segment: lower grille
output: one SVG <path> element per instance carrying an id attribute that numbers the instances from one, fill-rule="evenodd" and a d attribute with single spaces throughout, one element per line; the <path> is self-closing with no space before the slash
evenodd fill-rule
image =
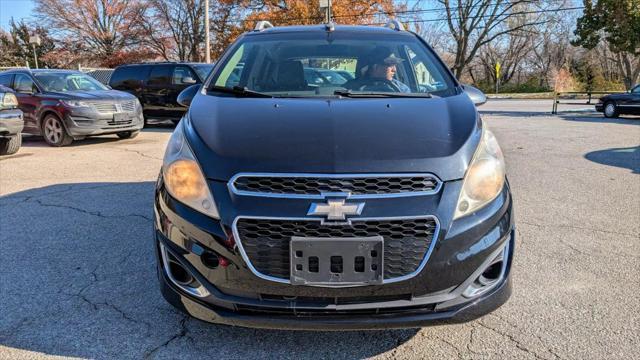
<path id="1" fill-rule="evenodd" d="M 322 225 L 320 221 L 297 220 L 259 219 L 244 218 L 237 220 L 236 227 L 238 238 L 247 256 L 252 265 L 259 273 L 288 281 L 290 277 L 290 242 L 292 237 L 308 237 L 337 238 L 382 236 L 384 240 L 384 280 L 390 280 L 412 274 L 418 270 L 432 244 L 437 227 L 437 222 L 433 217 L 428 218 L 393 220 L 368 220 L 364 221 L 352 220 L 352 224 Z"/>

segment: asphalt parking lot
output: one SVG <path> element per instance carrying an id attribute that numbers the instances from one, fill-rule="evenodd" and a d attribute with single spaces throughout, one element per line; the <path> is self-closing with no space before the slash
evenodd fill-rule
<path id="1" fill-rule="evenodd" d="M 515 199 L 518 237 L 513 271 L 514 293 L 506 305 L 489 315 L 468 324 L 408 330 L 365 332 L 297 332 L 254 330 L 211 325 L 183 316 L 163 300 L 158 289 L 152 252 L 152 193 L 166 143 L 173 128 L 169 124 L 155 124 L 135 139 L 119 141 L 115 136 L 90 139 L 66 148 L 50 148 L 39 138 L 27 139 L 18 154 L 0 159 L 0 359 L 65 357 L 84 358 L 329 358 L 592 359 L 635 359 L 640 345 L 640 303 L 637 292 L 640 285 L 640 116 L 608 120 L 593 112 L 567 112 L 550 116 L 551 101 L 492 100 L 480 109 L 503 147 Z"/>

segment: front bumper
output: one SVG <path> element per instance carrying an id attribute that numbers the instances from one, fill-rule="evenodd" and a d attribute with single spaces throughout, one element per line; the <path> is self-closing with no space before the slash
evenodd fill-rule
<path id="1" fill-rule="evenodd" d="M 105 135 L 128 131 L 137 131 L 142 129 L 144 125 L 144 120 L 141 112 L 131 113 L 129 116 L 130 121 L 114 122 L 114 114 L 100 114 L 92 112 L 76 112 L 70 114 L 65 117 L 65 124 L 69 135 L 76 137 L 80 137 L 98 135 Z"/>
<path id="2" fill-rule="evenodd" d="M 426 266 L 418 275 L 410 279 L 391 284 L 345 288 L 328 288 L 283 284 L 259 278 L 251 272 L 237 249 L 228 243 L 231 220 L 215 221 L 180 204 L 170 197 L 159 178 L 156 191 L 155 212 L 156 244 L 162 293 L 170 303 L 201 320 L 224 324 L 263 328 L 329 330 L 395 328 L 417 327 L 445 323 L 469 321 L 497 308 L 509 298 L 511 292 L 510 269 L 515 240 L 511 197 L 508 184 L 499 197 L 477 213 L 453 222 L 451 217 L 461 182 L 446 183 L 436 201 L 432 213 L 440 219 L 442 227 Z M 204 297 L 188 293 L 171 281 L 162 264 L 161 251 L 162 247 L 183 265 L 206 290 Z M 461 294 L 498 253 L 505 253 L 503 273 L 490 290 L 474 297 L 466 297 Z M 211 269 L 203 265 L 202 258 L 203 251 L 210 251 L 227 260 L 229 265 Z M 221 209 L 235 200 L 225 198 L 217 188 L 214 193 Z M 242 204 L 235 202 L 239 212 L 245 211 Z"/>
<path id="3" fill-rule="evenodd" d="M 8 136 L 12 136 L 21 133 L 23 129 L 24 125 L 23 115 L 20 110 L 0 110 L 0 137 Z"/>
<path id="4" fill-rule="evenodd" d="M 604 110 L 604 103 L 597 103 L 595 106 L 595 110 L 598 112 L 603 112 Z"/>

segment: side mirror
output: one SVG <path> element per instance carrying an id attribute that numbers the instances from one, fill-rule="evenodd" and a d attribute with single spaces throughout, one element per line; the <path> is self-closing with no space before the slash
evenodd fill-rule
<path id="1" fill-rule="evenodd" d="M 196 84 L 197 82 L 196 80 L 191 77 L 183 77 L 182 79 L 182 83 L 185 84 Z"/>
<path id="2" fill-rule="evenodd" d="M 195 84 L 197 85 L 192 85 L 186 88 L 178 95 L 177 100 L 178 104 L 185 107 L 189 107 L 193 99 L 201 89 L 201 85 L 199 84 Z"/>
<path id="3" fill-rule="evenodd" d="M 487 102 L 487 98 L 485 94 L 480 90 L 472 86 L 465 84 L 462 85 L 462 86 L 465 92 L 476 106 L 480 106 L 486 103 Z"/>

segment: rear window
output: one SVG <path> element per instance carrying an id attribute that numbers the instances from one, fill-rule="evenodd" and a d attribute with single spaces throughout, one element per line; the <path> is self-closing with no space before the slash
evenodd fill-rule
<path id="1" fill-rule="evenodd" d="M 149 75 L 148 85 L 152 85 L 156 86 L 161 85 L 169 85 L 170 83 L 171 74 L 173 66 L 162 65 L 158 66 L 153 66 L 150 76 Z"/>
<path id="2" fill-rule="evenodd" d="M 149 73 L 149 66 L 123 66 L 117 68 L 111 77 L 110 86 L 115 89 L 126 89 L 140 87 L 147 78 Z"/>

